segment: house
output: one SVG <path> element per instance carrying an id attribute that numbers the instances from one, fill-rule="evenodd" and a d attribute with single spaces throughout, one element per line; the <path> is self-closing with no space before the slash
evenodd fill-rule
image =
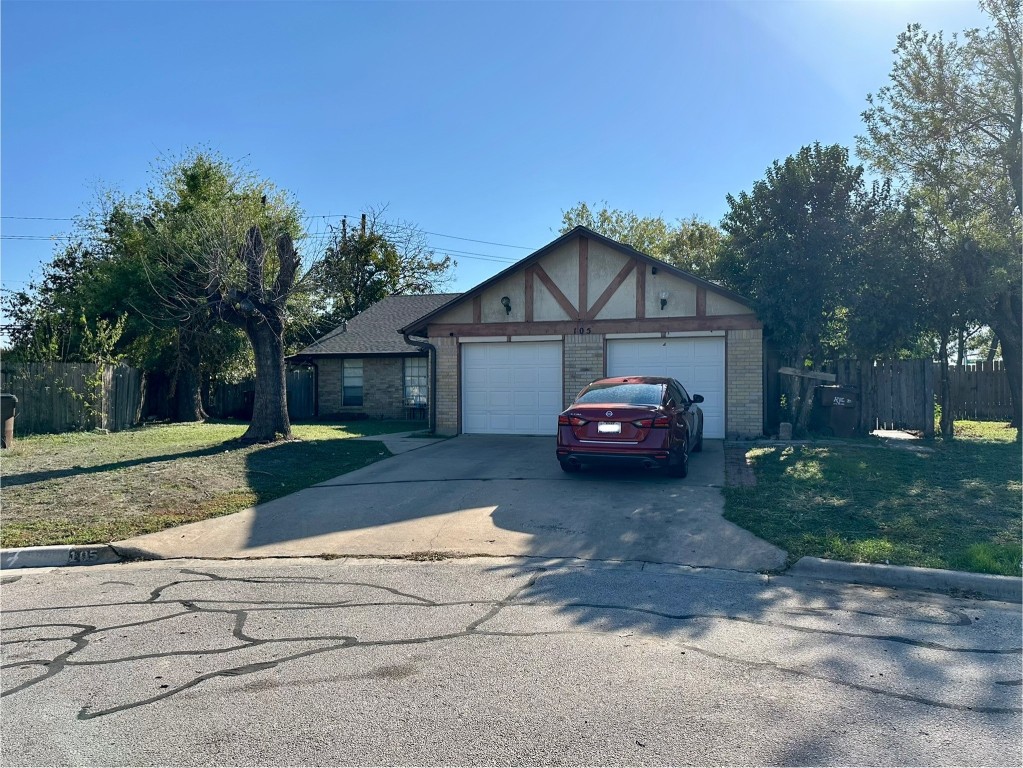
<path id="1" fill-rule="evenodd" d="M 312 366 L 315 370 L 316 415 L 320 418 L 362 416 L 377 418 L 426 419 L 428 414 L 428 395 L 430 375 L 428 349 L 416 340 L 405 338 L 398 329 L 458 298 L 458 293 L 387 297 L 287 359 L 292 366 Z"/>
<path id="2" fill-rule="evenodd" d="M 425 339 L 435 364 L 431 423 L 439 434 L 555 434 L 558 414 L 588 382 L 607 376 L 638 374 L 671 376 L 680 380 L 690 393 L 704 395 L 705 435 L 709 438 L 758 436 L 763 432 L 762 324 L 746 298 L 580 226 L 467 292 L 451 298 L 401 327 L 402 334 Z"/>

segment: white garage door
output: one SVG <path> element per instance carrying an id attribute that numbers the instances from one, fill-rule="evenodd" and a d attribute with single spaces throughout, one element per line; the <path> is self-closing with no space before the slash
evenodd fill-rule
<path id="1" fill-rule="evenodd" d="M 556 434 L 557 418 L 562 408 L 562 342 L 481 342 L 462 344 L 462 432 L 473 434 Z"/>
<path id="2" fill-rule="evenodd" d="M 618 339 L 608 340 L 607 376 L 643 375 L 672 377 L 681 382 L 690 395 L 701 394 L 706 400 L 700 405 L 705 417 L 705 436 L 711 438 L 723 438 L 725 433 L 724 413 L 725 393 L 725 341 L 723 337 L 700 338 Z"/>

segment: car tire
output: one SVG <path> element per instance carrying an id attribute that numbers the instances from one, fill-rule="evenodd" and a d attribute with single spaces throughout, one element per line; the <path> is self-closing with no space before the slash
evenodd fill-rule
<path id="1" fill-rule="evenodd" d="M 688 476 L 688 461 L 689 455 L 688 444 L 688 440 L 685 440 L 682 445 L 677 457 L 670 461 L 668 468 L 668 474 L 673 477 L 684 478 Z"/>
<path id="2" fill-rule="evenodd" d="M 578 473 L 581 469 L 581 465 L 565 461 L 559 461 L 562 471 L 568 473 Z"/>
<path id="3" fill-rule="evenodd" d="M 692 453 L 701 452 L 703 449 L 703 426 L 702 423 L 699 431 L 696 442 L 692 448 Z"/>

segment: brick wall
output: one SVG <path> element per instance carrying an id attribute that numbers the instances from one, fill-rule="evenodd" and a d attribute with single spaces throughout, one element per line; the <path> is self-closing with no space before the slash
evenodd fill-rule
<path id="1" fill-rule="evenodd" d="M 318 362 L 319 374 L 318 389 L 320 416 L 350 413 L 363 414 L 372 418 L 407 418 L 404 402 L 404 358 L 363 358 L 363 406 L 342 406 L 342 358 L 321 358 Z"/>
<path id="2" fill-rule="evenodd" d="M 403 358 L 363 358 L 363 410 L 368 416 L 376 418 L 392 418 L 401 417 L 403 410 Z"/>
<path id="3" fill-rule="evenodd" d="M 563 401 L 563 408 L 571 405 L 578 393 L 591 382 L 604 376 L 605 365 L 604 356 L 604 336 L 600 334 L 564 335 Z"/>
<path id="4" fill-rule="evenodd" d="M 318 361 L 318 413 L 324 415 L 336 413 L 341 410 L 341 386 L 342 362 L 340 358 L 322 358 Z"/>
<path id="5" fill-rule="evenodd" d="M 726 436 L 730 439 L 742 439 L 760 436 L 763 431 L 763 403 L 762 368 L 763 364 L 762 331 L 757 330 L 730 330 L 727 334 L 727 380 L 726 385 L 727 413 Z"/>
<path id="6" fill-rule="evenodd" d="M 439 337 L 432 341 L 437 351 L 436 360 L 437 369 L 436 376 L 437 381 L 436 404 L 436 432 L 441 435 L 454 435 L 458 433 L 458 412 L 459 408 L 458 383 L 460 373 L 457 340 L 453 337 Z"/>

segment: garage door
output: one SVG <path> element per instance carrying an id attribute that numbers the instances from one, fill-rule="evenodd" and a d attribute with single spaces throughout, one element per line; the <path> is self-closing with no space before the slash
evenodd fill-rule
<path id="1" fill-rule="evenodd" d="M 562 342 L 482 342 L 462 344 L 462 432 L 473 434 L 556 434 L 557 417 L 562 409 Z"/>
<path id="2" fill-rule="evenodd" d="M 725 433 L 724 407 L 725 399 L 725 346 L 723 337 L 703 338 L 617 339 L 608 341 L 607 376 L 643 375 L 672 377 L 680 381 L 689 393 L 703 395 L 706 401 L 700 405 L 705 417 L 705 437 L 723 438 Z"/>

